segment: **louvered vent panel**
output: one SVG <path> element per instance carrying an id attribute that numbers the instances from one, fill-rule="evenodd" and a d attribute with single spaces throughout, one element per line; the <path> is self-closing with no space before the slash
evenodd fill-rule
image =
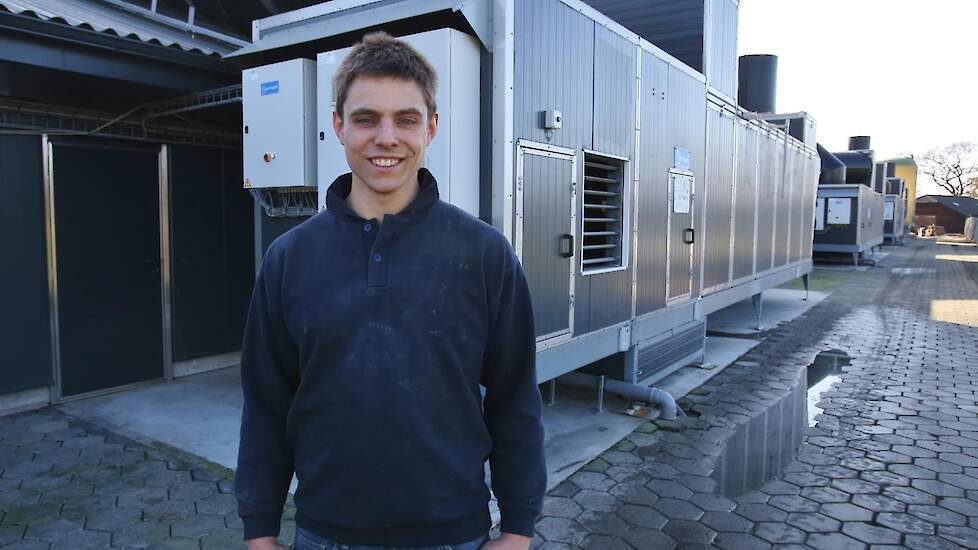
<path id="1" fill-rule="evenodd" d="M 593 154 L 585 153 L 582 259 L 582 269 L 583 273 L 622 266 L 623 248 L 623 223 L 624 215 L 623 202 L 624 161 Z"/>

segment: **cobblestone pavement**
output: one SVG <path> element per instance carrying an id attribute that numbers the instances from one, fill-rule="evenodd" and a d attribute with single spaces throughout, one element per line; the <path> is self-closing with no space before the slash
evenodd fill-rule
<path id="1" fill-rule="evenodd" d="M 978 548 L 978 249 L 935 245 L 933 241 L 912 241 L 869 272 L 852 274 L 831 296 L 798 319 L 770 333 L 762 344 L 683 401 L 692 414 L 676 425 L 648 423 L 549 493 L 533 547 L 540 549 L 591 548 L 603 550 L 716 547 L 743 550 L 754 548 Z M 0 418 L 0 547 L 21 549 L 148 548 L 241 548 L 241 529 L 231 492 L 231 473 L 202 459 L 149 442 L 136 441 L 51 409 Z M 840 382 L 824 395 L 817 427 L 806 430 L 806 443 L 782 475 L 743 496 L 721 497 L 711 476 L 725 439 L 789 389 L 818 352 L 838 348 L 853 357 Z M 295 532 L 290 506 L 282 523 L 285 541 Z"/>
<path id="2" fill-rule="evenodd" d="M 549 493 L 534 545 L 540 550 L 572 548 L 639 549 L 718 547 L 740 550 L 759 548 L 912 548 L 917 549 L 978 548 L 978 247 L 936 245 L 933 241 L 911 241 L 868 272 L 852 274 L 831 296 L 801 317 L 773 332 L 762 344 L 683 400 L 693 413 L 678 423 L 648 423 Z M 788 391 L 819 351 L 842 350 L 852 358 L 840 381 L 822 396 L 816 427 L 805 430 L 803 447 L 781 474 L 754 491 L 735 496 L 720 496 L 713 476 L 724 440 Z"/>
<path id="3" fill-rule="evenodd" d="M 242 532 L 232 491 L 231 472 L 200 458 L 160 445 L 138 442 L 50 409 L 0 419 L 0 546 L 5 550 L 136 548 L 195 549 L 242 548 Z M 290 539 L 294 530 L 291 506 L 283 523 L 283 532 Z"/>

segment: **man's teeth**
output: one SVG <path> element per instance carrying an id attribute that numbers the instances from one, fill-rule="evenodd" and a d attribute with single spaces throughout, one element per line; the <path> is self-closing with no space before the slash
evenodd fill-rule
<path id="1" fill-rule="evenodd" d="M 372 159 L 372 163 L 378 166 L 385 167 L 390 167 L 398 163 L 400 159 L 384 158 L 376 158 Z"/>

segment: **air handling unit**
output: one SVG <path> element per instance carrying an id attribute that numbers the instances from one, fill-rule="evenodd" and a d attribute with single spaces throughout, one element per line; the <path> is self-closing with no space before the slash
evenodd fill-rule
<path id="1" fill-rule="evenodd" d="M 819 146 L 818 150 L 822 165 L 822 171 L 819 182 L 815 211 L 814 252 L 825 254 L 846 254 L 851 256 L 853 263 L 857 265 L 866 253 L 870 253 L 884 242 L 884 195 L 873 188 L 873 183 L 876 177 L 876 166 L 873 160 L 873 151 L 869 149 L 869 137 L 858 136 L 850 139 L 850 151 L 831 153 Z"/>
<path id="2" fill-rule="evenodd" d="M 651 382 L 704 356 L 706 314 L 801 276 L 811 271 L 811 234 L 818 167 L 812 119 L 801 139 L 736 103 L 738 85 L 736 47 L 738 2 L 731 0 L 689 1 L 690 9 L 678 10 L 672 1 L 524 0 L 349 0 L 319 4 L 254 22 L 254 43 L 233 54 L 247 74 L 298 58 L 315 61 L 318 124 L 299 142 L 315 141 L 320 204 L 333 177 L 346 170 L 343 152 L 329 121 L 334 107 L 330 80 L 345 52 L 366 32 L 382 29 L 411 43 L 431 60 L 439 75 L 440 127 L 424 161 L 439 181 L 441 197 L 490 223 L 506 236 L 523 263 L 533 299 L 539 381 L 547 381 L 584 366 L 626 382 Z M 246 157 L 261 153 L 254 141 L 245 141 Z M 245 113 L 264 96 L 245 96 Z"/>

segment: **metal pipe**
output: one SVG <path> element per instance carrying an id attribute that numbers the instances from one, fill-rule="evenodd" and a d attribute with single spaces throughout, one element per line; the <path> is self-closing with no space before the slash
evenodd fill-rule
<path id="1" fill-rule="evenodd" d="M 604 378 L 604 390 L 615 394 L 632 401 L 642 401 L 658 407 L 661 412 L 660 418 L 664 420 L 675 420 L 677 416 L 684 414 L 679 408 L 674 399 L 669 393 L 661 389 Z M 571 372 L 560 377 L 558 381 L 572 386 L 588 388 L 599 388 L 602 377 L 576 372 Z"/>

